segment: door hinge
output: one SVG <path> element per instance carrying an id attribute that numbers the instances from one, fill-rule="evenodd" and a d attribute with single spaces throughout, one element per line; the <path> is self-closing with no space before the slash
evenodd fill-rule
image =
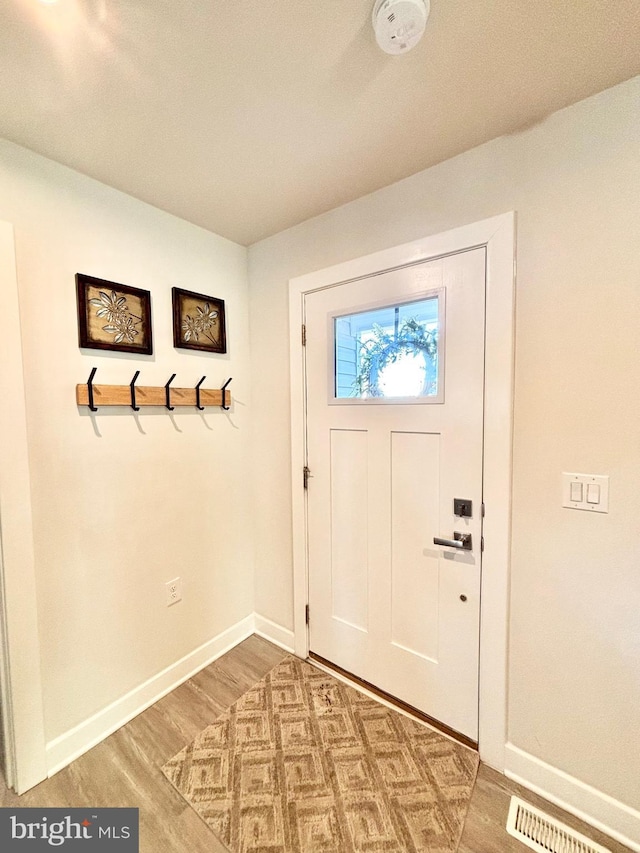
<path id="1" fill-rule="evenodd" d="M 304 466 L 303 471 L 303 485 L 305 490 L 309 489 L 308 488 L 308 483 L 310 476 L 311 478 L 311 473 L 309 468 L 308 466 Z"/>
<path id="2" fill-rule="evenodd" d="M 307 346 L 306 345 L 306 325 L 302 323 L 301 330 L 301 342 L 303 347 Z"/>
<path id="3" fill-rule="evenodd" d="M 305 624 L 309 625 L 309 612 L 310 610 L 309 605 L 308 603 L 305 607 Z"/>
<path id="4" fill-rule="evenodd" d="M 485 551 L 484 550 L 484 538 L 485 537 L 481 536 L 481 542 L 480 540 L 481 548 L 481 552 Z"/>
<path id="5" fill-rule="evenodd" d="M 483 501 L 481 504 L 481 517 L 484 518 L 485 516 L 485 504 Z"/>

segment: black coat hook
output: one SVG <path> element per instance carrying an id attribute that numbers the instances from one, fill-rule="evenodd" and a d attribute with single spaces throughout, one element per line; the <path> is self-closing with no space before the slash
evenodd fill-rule
<path id="1" fill-rule="evenodd" d="M 203 376 L 200 380 L 195 387 L 196 395 L 196 406 L 198 410 L 204 410 L 204 406 L 200 405 L 200 386 L 207 376 Z"/>
<path id="2" fill-rule="evenodd" d="M 94 406 L 93 387 L 93 380 L 95 375 L 97 371 L 97 367 L 93 367 L 87 382 L 88 394 L 88 403 L 90 411 L 94 412 L 98 411 L 98 407 Z"/>
<path id="3" fill-rule="evenodd" d="M 226 389 L 229 384 L 232 380 L 230 377 L 221 388 L 222 394 L 222 398 L 221 407 L 225 410 L 229 410 L 230 407 L 226 405 Z"/>
<path id="4" fill-rule="evenodd" d="M 134 411 L 138 411 L 141 409 L 136 405 L 135 384 L 140 372 L 141 371 L 137 370 L 133 378 L 130 383 L 131 399 L 131 407 Z"/>
<path id="5" fill-rule="evenodd" d="M 174 373 L 165 385 L 166 401 L 166 407 L 169 411 L 173 411 L 175 407 L 170 405 L 170 383 L 175 379 L 176 374 Z"/>

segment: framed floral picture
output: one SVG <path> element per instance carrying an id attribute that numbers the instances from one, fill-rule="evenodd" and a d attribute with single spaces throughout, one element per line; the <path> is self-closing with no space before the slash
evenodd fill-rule
<path id="1" fill-rule="evenodd" d="M 223 300 L 174 287 L 172 291 L 173 311 L 173 331 L 175 347 L 218 353 L 226 353 L 225 307 Z"/>
<path id="2" fill-rule="evenodd" d="M 153 354 L 150 292 L 79 273 L 76 276 L 79 339 L 79 347 L 146 354 Z"/>

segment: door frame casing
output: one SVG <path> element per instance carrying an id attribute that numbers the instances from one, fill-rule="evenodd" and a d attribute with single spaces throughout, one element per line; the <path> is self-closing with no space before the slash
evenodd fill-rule
<path id="1" fill-rule="evenodd" d="M 508 640 L 511 516 L 515 305 L 515 212 L 509 212 L 495 217 L 384 250 L 291 279 L 289 283 L 293 559 L 294 623 L 294 647 L 296 655 L 305 659 L 309 652 L 309 638 L 305 615 L 308 598 L 307 505 L 303 482 L 303 469 L 306 464 L 305 357 L 301 334 L 306 294 L 405 266 L 480 247 L 486 247 L 485 383 L 483 493 L 486 510 L 483 527 L 484 543 L 481 585 L 479 686 L 479 752 L 482 760 L 499 771 L 504 771 L 507 736 Z"/>
<path id="2" fill-rule="evenodd" d="M 47 777 L 43 699 L 38 621 L 27 428 L 19 302 L 13 225 L 0 221 L 0 395 L 7 404 L 0 407 L 0 578 L 1 637 L 0 673 L 7 782 L 19 795 Z"/>

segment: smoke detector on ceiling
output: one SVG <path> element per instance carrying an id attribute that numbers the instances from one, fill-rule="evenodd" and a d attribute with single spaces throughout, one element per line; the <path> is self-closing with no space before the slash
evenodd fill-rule
<path id="1" fill-rule="evenodd" d="M 430 10 L 430 0 L 376 0 L 372 14 L 372 21 L 377 43 L 385 53 L 397 55 L 408 52 L 419 42 L 425 30 Z"/>

